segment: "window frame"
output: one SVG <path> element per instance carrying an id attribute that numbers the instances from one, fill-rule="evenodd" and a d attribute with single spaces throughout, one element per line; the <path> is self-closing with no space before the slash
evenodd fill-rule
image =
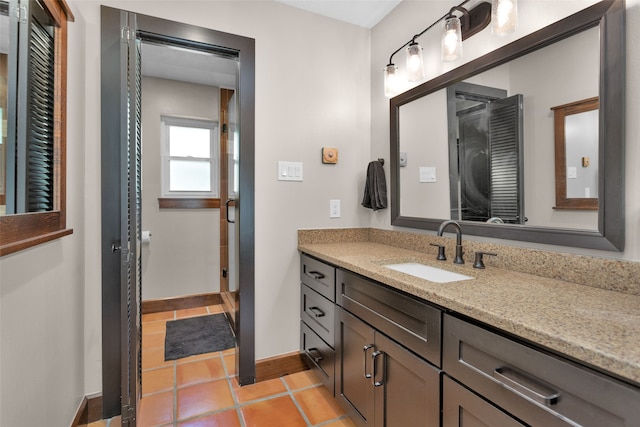
<path id="1" fill-rule="evenodd" d="M 64 0 L 40 0 L 41 4 L 50 15 L 55 23 L 54 72 L 54 135 L 53 139 L 54 155 L 53 167 L 54 181 L 54 199 L 53 210 L 45 212 L 13 214 L 0 216 L 0 256 L 11 254 L 22 250 L 72 234 L 74 230 L 66 228 L 66 104 L 67 82 L 67 23 L 75 20 L 69 7 Z"/>
<path id="2" fill-rule="evenodd" d="M 197 119 L 162 115 L 161 120 L 161 195 L 159 199 L 161 208 L 210 208 L 219 207 L 220 183 L 220 158 L 219 123 L 213 120 Z M 169 151 L 170 144 L 169 135 L 169 130 L 171 126 L 209 129 L 211 133 L 209 162 L 211 166 L 210 177 L 212 190 L 208 192 L 200 191 L 169 191 L 170 182 L 169 161 L 177 159 L 190 159 L 186 157 L 170 156 Z"/>

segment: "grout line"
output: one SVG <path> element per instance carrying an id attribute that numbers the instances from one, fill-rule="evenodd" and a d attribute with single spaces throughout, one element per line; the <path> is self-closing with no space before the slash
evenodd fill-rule
<path id="1" fill-rule="evenodd" d="M 282 376 L 280 379 L 286 388 L 291 399 L 306 423 L 308 427 L 311 427 L 312 425 L 309 419 L 297 400 L 294 395 L 294 394 L 289 386 Z"/>

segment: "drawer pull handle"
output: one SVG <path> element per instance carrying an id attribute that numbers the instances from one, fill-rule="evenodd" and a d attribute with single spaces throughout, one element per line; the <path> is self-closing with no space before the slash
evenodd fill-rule
<path id="1" fill-rule="evenodd" d="M 509 367 L 502 367 L 494 369 L 493 377 L 505 386 L 520 395 L 524 397 L 546 405 L 552 405 L 557 404 L 560 396 L 558 392 L 553 389 L 553 387 L 539 380 L 533 379 L 529 377 L 525 374 Z"/>
<path id="2" fill-rule="evenodd" d="M 309 357 L 318 365 L 323 358 L 317 348 L 309 348 L 306 352 Z"/>
<path id="3" fill-rule="evenodd" d="M 319 272 L 315 271 L 311 271 L 307 273 L 307 275 L 317 280 L 320 280 L 325 278 L 325 275 Z"/>
<path id="4" fill-rule="evenodd" d="M 313 306 L 314 307 L 309 307 L 308 310 L 309 311 L 313 314 L 313 317 L 317 318 L 326 316 L 325 315 L 325 312 L 320 309 L 319 307 Z"/>
<path id="5" fill-rule="evenodd" d="M 368 373 L 367 370 L 367 354 L 368 350 L 374 347 L 372 344 L 368 344 L 370 345 L 366 345 L 363 347 L 364 361 L 363 367 L 364 369 L 364 377 L 367 378 L 372 378 L 372 377 L 371 373 Z"/>
<path id="6" fill-rule="evenodd" d="M 377 373 L 377 359 L 380 355 L 385 356 L 387 355 L 381 351 L 376 351 L 372 354 L 373 374 L 372 383 L 375 387 L 379 387 L 383 385 L 385 381 L 386 375 L 386 362 L 385 357 L 382 358 L 383 369 L 382 370 L 382 378 L 378 381 L 376 381 Z"/>

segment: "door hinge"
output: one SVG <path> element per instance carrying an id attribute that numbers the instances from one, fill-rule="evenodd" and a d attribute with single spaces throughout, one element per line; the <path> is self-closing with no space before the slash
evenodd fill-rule
<path id="1" fill-rule="evenodd" d="M 131 260 L 132 253 L 131 252 L 129 249 L 121 249 L 121 260 L 122 264 L 129 264 Z"/>
<path id="2" fill-rule="evenodd" d="M 121 40 L 123 43 L 127 43 L 135 39 L 135 32 L 131 28 L 127 26 L 123 26 L 122 28 L 121 26 Z"/>
<path id="3" fill-rule="evenodd" d="M 26 6 L 15 6 L 13 9 L 11 16 L 18 22 L 22 24 L 27 24 L 28 21 L 27 16 L 28 15 Z"/>
<path id="4" fill-rule="evenodd" d="M 128 426 L 130 422 L 131 421 L 135 420 L 135 413 L 134 408 L 130 405 L 124 405 L 122 408 L 122 424 Z"/>

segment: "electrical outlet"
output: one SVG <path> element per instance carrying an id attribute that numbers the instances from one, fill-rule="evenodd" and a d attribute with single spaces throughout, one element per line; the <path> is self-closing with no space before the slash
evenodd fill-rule
<path id="1" fill-rule="evenodd" d="M 330 200 L 330 218 L 339 218 L 340 216 L 340 200 Z"/>

